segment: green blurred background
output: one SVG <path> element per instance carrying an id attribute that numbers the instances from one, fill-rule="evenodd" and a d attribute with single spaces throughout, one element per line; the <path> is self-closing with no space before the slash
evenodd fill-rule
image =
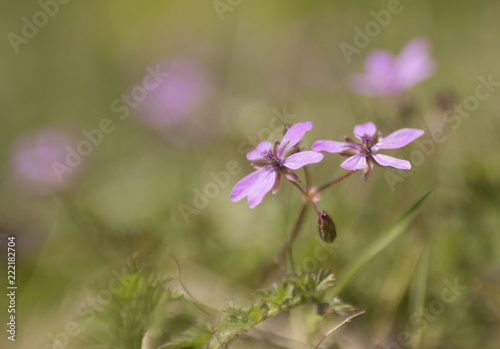
<path id="1" fill-rule="evenodd" d="M 69 2 L 15 52 L 8 36 L 11 32 L 21 35 L 24 17 L 31 19 L 41 8 L 37 1 L 3 2 L 0 98 L 3 109 L 0 131 L 0 151 L 2 183 L 0 226 L 2 236 L 17 236 L 17 342 L 11 343 L 2 331 L 1 347 L 42 348 L 52 342 L 49 335 L 62 332 L 68 322 L 78 321 L 80 304 L 106 285 L 114 270 L 121 270 L 135 253 L 147 259 L 148 272 L 172 276 L 171 287 L 181 290 L 176 257 L 188 290 L 202 303 L 222 310 L 226 299 L 248 305 L 249 296 L 285 240 L 302 204 L 298 192 L 285 182 L 276 196 L 270 195 L 253 211 L 243 202 L 231 203 L 228 196 L 233 185 L 252 170 L 244 156 L 252 139 L 267 138 L 273 123 L 277 114 L 291 123 L 310 120 L 315 125 L 302 142 L 307 148 L 317 139 L 337 139 L 352 134 L 353 125 L 373 120 L 385 134 L 403 127 L 422 128 L 428 136 L 433 129 L 442 127 L 447 138 L 392 191 L 385 173 L 394 169 L 376 169 L 367 182 L 355 175 L 325 193 L 319 207 L 328 210 L 337 225 L 338 239 L 329 247 L 318 239 L 312 210 L 294 247 L 295 265 L 314 273 L 320 267 L 334 270 L 340 277 L 346 266 L 425 190 L 437 186 L 417 218 L 403 236 L 365 267 L 341 297 L 367 311 L 333 335 L 332 348 L 412 347 L 431 348 L 500 348 L 500 234 L 499 94 L 496 90 L 455 129 L 444 123 L 437 96 L 443 92 L 460 102 L 474 93 L 480 76 L 500 81 L 498 50 L 500 2 L 401 0 L 402 9 L 348 64 L 339 46 L 343 41 L 353 45 L 354 29 L 374 20 L 370 11 L 386 10 L 388 1 L 234 1 L 190 0 L 137 2 L 102 0 Z M 83 160 L 79 175 L 70 189 L 42 195 L 26 189 L 12 165 L 15 141 L 47 127 L 65 128 L 79 141 L 85 139 L 81 130 L 97 129 L 103 117 L 111 119 L 115 128 Z M 363 61 L 371 50 L 383 48 L 397 53 L 409 40 L 421 36 L 429 38 L 438 68 L 435 75 L 409 92 L 412 110 L 402 113 L 389 102 L 351 94 L 344 83 L 349 74 L 363 72 Z M 148 70 L 160 64 L 165 72 L 178 60 L 192 62 L 200 72 L 203 96 L 182 120 L 175 120 L 160 131 L 142 124 L 140 105 L 122 120 L 111 104 L 141 82 Z M 100 329 L 87 328 L 60 348 L 140 348 L 140 326 L 120 323 L 123 308 L 114 301 L 94 318 Z M 164 342 L 201 316 L 194 306 L 177 302 L 154 315 L 177 320 L 147 320 L 155 285 L 147 282 L 142 313 L 131 311 L 138 322 L 162 323 Z M 330 154 L 321 164 L 310 167 L 317 186 L 344 173 L 338 158 Z M 306 311 L 290 316 L 285 336 L 293 337 L 316 327 Z M 447 281 L 466 286 L 450 304 L 439 303 Z M 288 348 L 253 338 L 234 342 L 234 348 Z M 225 171 L 232 160 L 238 164 L 239 173 L 217 185 L 210 174 Z M 427 309 L 426 327 L 411 322 L 419 303 Z M 214 194 L 195 208 L 196 193 L 215 183 Z M 6 241 L 2 240 L 2 286 L 6 278 Z M 326 260 L 312 261 L 318 246 L 329 252 Z M 396 341 L 403 331 L 416 340 L 407 346 Z M 412 144 L 397 152 L 407 159 L 419 146 Z M 7 317 L 7 297 L 0 297 L 2 323 Z M 196 209 L 186 216 L 181 213 L 186 206 Z M 139 333 L 123 331 L 131 325 Z M 215 7 L 221 2 L 228 11 Z"/>

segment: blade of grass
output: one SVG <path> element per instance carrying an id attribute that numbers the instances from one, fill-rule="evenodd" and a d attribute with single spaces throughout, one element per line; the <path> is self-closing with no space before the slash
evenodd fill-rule
<path id="1" fill-rule="evenodd" d="M 414 280 L 413 279 L 410 296 L 410 313 L 412 317 L 418 314 L 419 318 L 413 320 L 420 322 L 424 313 L 423 310 L 424 306 L 427 282 L 429 251 L 427 247 L 426 247 L 423 252 L 418 265 Z M 421 335 L 422 333 L 421 328 L 413 328 L 412 335 L 412 349 L 416 349 L 421 347 Z"/>
<path id="2" fill-rule="evenodd" d="M 382 251 L 404 232 L 412 221 L 417 215 L 422 204 L 434 189 L 431 189 L 424 194 L 413 203 L 395 222 L 387 231 L 382 234 L 369 246 L 368 246 L 350 266 L 342 277 L 339 277 L 340 281 L 334 291 L 336 296 L 342 292 L 365 265 Z"/>
<path id="3" fill-rule="evenodd" d="M 381 289 L 381 298 L 379 304 L 380 309 L 385 309 L 376 322 L 374 329 L 374 336 L 375 342 L 379 342 L 387 338 L 390 333 L 396 319 L 396 313 L 401 303 L 408 288 L 411 288 L 415 277 L 416 270 L 417 270 L 425 247 L 425 243 L 419 236 L 411 240 L 405 241 L 399 250 L 391 271 L 388 275 Z"/>

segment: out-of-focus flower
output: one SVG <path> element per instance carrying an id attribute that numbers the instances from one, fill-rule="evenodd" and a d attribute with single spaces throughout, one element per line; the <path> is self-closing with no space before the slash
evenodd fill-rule
<path id="1" fill-rule="evenodd" d="M 410 89 L 422 81 L 430 77 L 435 72 L 436 64 L 434 60 L 429 56 L 430 46 L 429 41 L 423 38 L 416 38 L 409 42 L 401 51 L 398 57 L 385 50 L 378 50 L 373 52 L 366 58 L 365 65 L 366 73 L 351 76 L 348 82 L 352 91 L 357 94 L 372 96 L 380 96 L 389 97 L 398 95 Z"/>
<path id="2" fill-rule="evenodd" d="M 81 169 L 81 166 L 72 167 L 66 163 L 68 156 L 68 148 L 74 147 L 75 143 L 73 138 L 66 132 L 58 129 L 45 129 L 36 134 L 24 137 L 15 143 L 12 153 L 11 162 L 18 180 L 22 182 L 23 187 L 32 191 L 44 194 L 67 188 L 71 186 Z"/>
<path id="3" fill-rule="evenodd" d="M 309 121 L 295 124 L 288 129 L 281 142 L 276 141 L 274 146 L 268 142 L 262 142 L 258 144 L 256 148 L 247 154 L 246 158 L 252 162 L 252 166 L 258 170 L 253 172 L 242 179 L 236 184 L 231 193 L 230 200 L 236 202 L 248 196 L 248 207 L 253 208 L 260 204 L 266 194 L 272 189 L 273 195 L 277 192 L 282 176 L 291 181 L 297 181 L 298 177 L 293 171 L 309 164 L 320 162 L 323 158 L 322 154 L 312 151 L 302 151 L 296 146 L 303 137 L 306 132 L 312 130 L 312 123 Z"/>
<path id="4" fill-rule="evenodd" d="M 367 123 L 355 126 L 354 131 L 355 136 L 362 141 L 358 143 L 348 137 L 344 137 L 347 143 L 328 140 L 320 140 L 314 143 L 312 147 L 312 151 L 325 151 L 331 153 L 338 153 L 349 158 L 341 164 L 342 168 L 349 170 L 363 170 L 364 177 L 367 178 L 372 172 L 374 161 L 380 165 L 386 167 L 391 167 L 399 169 L 407 170 L 411 169 L 410 161 L 398 159 L 387 155 L 378 154 L 378 149 L 395 149 L 403 147 L 424 134 L 423 130 L 407 128 L 398 130 L 383 138 L 380 133 L 372 122 Z"/>
<path id="5" fill-rule="evenodd" d="M 206 72 L 200 65 L 189 59 L 185 58 L 177 58 L 170 66 L 168 70 L 168 75 L 161 80 L 152 90 L 148 91 L 148 96 L 144 102 L 139 103 L 137 117 L 138 120 L 147 127 L 160 131 L 170 126 L 184 121 L 206 102 L 212 93 L 212 87 Z"/>

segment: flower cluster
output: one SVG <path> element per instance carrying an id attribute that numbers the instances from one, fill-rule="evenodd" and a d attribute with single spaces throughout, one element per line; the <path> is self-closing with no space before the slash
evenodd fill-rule
<path id="1" fill-rule="evenodd" d="M 368 122 L 354 127 L 354 134 L 359 142 L 345 136 L 345 142 L 329 140 L 318 140 L 312 146 L 310 151 L 305 151 L 297 145 L 307 131 L 312 130 L 312 123 L 308 121 L 295 124 L 289 128 L 281 141 L 277 141 L 273 144 L 261 141 L 247 156 L 256 170 L 239 181 L 232 190 L 230 200 L 235 202 L 247 197 L 249 207 L 253 208 L 260 204 L 268 192 L 276 193 L 281 183 L 281 177 L 284 177 L 298 187 L 304 197 L 315 209 L 319 217 L 320 234 L 324 240 L 333 240 L 325 232 L 333 229 L 326 229 L 327 215 L 320 213 L 315 204 L 318 199 L 319 192 L 346 178 L 355 171 L 362 170 L 365 180 L 370 176 L 375 165 L 405 170 L 411 170 L 411 162 L 379 153 L 379 150 L 384 150 L 401 148 L 424 134 L 423 130 L 408 128 L 399 129 L 384 138 L 373 122 Z M 429 56 L 430 46 L 429 41 L 423 38 L 416 38 L 409 42 L 402 50 L 398 57 L 385 50 L 377 50 L 368 56 L 365 63 L 367 74 L 357 74 L 350 77 L 349 86 L 357 94 L 390 98 L 399 96 L 420 82 L 430 77 L 435 72 L 436 62 Z M 318 188 L 310 188 L 307 183 L 304 189 L 298 186 L 299 178 L 293 170 L 323 161 L 323 156 L 320 152 L 336 153 L 348 158 L 339 166 L 352 172 Z"/>
<path id="2" fill-rule="evenodd" d="M 371 122 L 355 126 L 354 134 L 361 142 L 356 142 L 349 137 L 345 137 L 346 142 L 340 142 L 329 140 L 319 140 L 314 143 L 311 151 L 305 151 L 301 148 L 296 146 L 303 137 L 306 132 L 312 130 L 312 123 L 308 121 L 295 124 L 289 128 L 281 141 L 276 141 L 274 145 L 268 142 L 260 142 L 256 148 L 247 154 L 247 159 L 252 161 L 251 165 L 258 170 L 243 178 L 236 184 L 231 193 L 230 200 L 235 202 L 247 197 L 249 207 L 253 208 L 260 204 L 266 194 L 270 191 L 275 194 L 279 187 L 282 176 L 292 182 L 296 182 L 300 179 L 294 171 L 307 165 L 322 162 L 323 156 L 320 152 L 338 153 L 349 158 L 340 164 L 342 168 L 353 171 L 362 170 L 365 179 L 369 178 L 375 164 L 385 167 L 391 167 L 406 170 L 412 169 L 409 161 L 395 158 L 377 152 L 382 149 L 395 149 L 403 147 L 424 134 L 423 130 L 408 128 L 398 130 L 385 137 L 378 132 L 376 126 Z"/>

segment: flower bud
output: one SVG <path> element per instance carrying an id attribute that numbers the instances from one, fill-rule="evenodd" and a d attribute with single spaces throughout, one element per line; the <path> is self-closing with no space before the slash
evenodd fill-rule
<path id="1" fill-rule="evenodd" d="M 336 232 L 336 228 L 334 223 L 330 216 L 325 212 L 327 211 L 324 211 L 318 215 L 318 231 L 321 238 L 324 242 L 331 243 L 335 240 L 337 235 Z"/>

